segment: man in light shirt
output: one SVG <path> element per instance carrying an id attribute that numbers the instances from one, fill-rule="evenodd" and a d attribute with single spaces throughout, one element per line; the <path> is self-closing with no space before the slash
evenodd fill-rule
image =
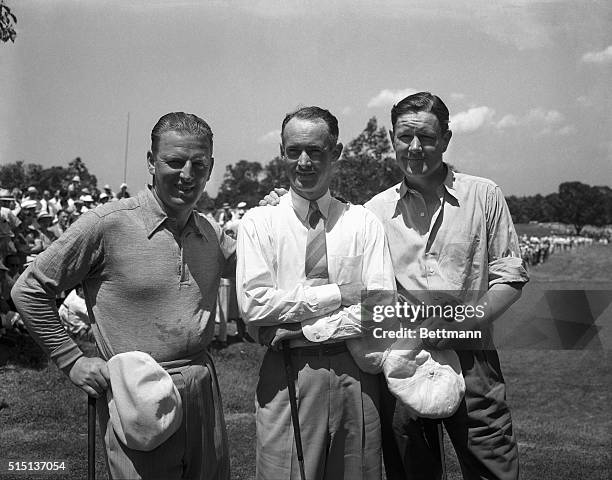
<path id="1" fill-rule="evenodd" d="M 394 290 L 394 278 L 383 229 L 375 216 L 360 206 L 350 205 L 332 198 L 329 193 L 333 164 L 340 156 L 343 147 L 338 142 L 337 119 L 329 112 L 318 107 L 303 107 L 285 117 L 281 132 L 281 153 L 291 185 L 290 193 L 282 198 L 277 206 L 251 209 L 242 219 L 238 239 L 237 293 L 243 317 L 250 330 L 261 342 L 271 346 L 264 358 L 257 388 L 257 479 L 299 478 L 293 434 L 288 390 L 280 344 L 289 345 L 292 364 L 297 373 L 296 384 L 306 477 L 310 480 L 329 478 L 371 479 L 381 477 L 380 432 L 377 377 L 361 370 L 352 356 L 354 341 L 363 335 L 360 307 L 362 290 Z"/>
<path id="2" fill-rule="evenodd" d="M 518 454 L 498 355 L 492 343 L 492 322 L 520 297 L 522 287 L 528 280 L 511 217 L 500 188 L 490 180 L 453 171 L 442 159 L 453 133 L 449 129 L 449 111 L 440 98 L 428 92 L 420 92 L 405 98 L 393 107 L 391 114 L 393 128 L 390 133 L 398 165 L 405 175 L 402 182 L 375 196 L 365 206 L 377 215 L 383 223 L 392 256 L 398 291 L 410 299 L 431 302 L 442 292 L 452 291 L 462 302 L 483 305 L 485 315 L 450 321 L 433 316 L 420 325 L 431 330 L 457 330 L 481 332 L 483 340 L 474 345 L 461 340 L 437 339 L 425 341 L 428 348 L 455 349 L 459 357 L 466 386 L 465 398 L 456 413 L 443 421 L 455 448 L 464 479 L 518 479 Z M 431 420 L 410 418 L 405 408 L 386 391 L 386 383 L 382 382 L 382 417 L 385 469 L 388 479 L 440 479 L 443 461 L 439 452 L 437 423 Z"/>

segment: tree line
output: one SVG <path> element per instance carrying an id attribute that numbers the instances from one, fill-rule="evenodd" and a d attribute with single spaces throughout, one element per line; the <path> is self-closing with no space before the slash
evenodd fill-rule
<path id="1" fill-rule="evenodd" d="M 362 204 L 378 193 L 401 181 L 402 173 L 396 164 L 394 155 L 385 127 L 379 127 L 376 118 L 372 117 L 362 132 L 354 139 L 346 144 L 342 155 L 335 165 L 336 173 L 330 186 L 333 195 L 356 204 Z M 576 181 L 560 183 L 558 192 L 547 195 L 521 196 L 510 196 L 506 198 L 514 223 L 526 223 L 530 221 L 547 222 L 558 222 L 573 225 L 578 235 L 585 225 L 602 226 L 612 224 L 612 190 L 607 186 L 590 186 Z M 281 158 L 277 156 L 265 164 L 255 161 L 242 160 L 226 166 L 224 177 L 216 197 L 212 199 L 206 192 L 199 204 L 201 208 L 219 208 L 226 202 L 232 204 L 243 200 L 250 206 L 255 206 L 262 197 L 276 187 L 288 187 L 289 183 Z M 82 183 L 94 191 L 97 185 L 95 176 L 90 174 L 81 158 L 75 158 L 67 168 L 61 167 L 44 168 L 40 165 L 18 162 L 0 167 L 0 185 L 4 188 L 35 186 L 41 191 L 46 189 L 53 193 L 58 189 L 65 188 L 74 175 L 79 175 Z"/>

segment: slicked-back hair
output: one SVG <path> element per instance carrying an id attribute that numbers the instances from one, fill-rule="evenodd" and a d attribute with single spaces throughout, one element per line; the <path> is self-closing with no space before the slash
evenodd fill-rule
<path id="1" fill-rule="evenodd" d="M 151 151 L 155 152 L 161 135 L 166 132 L 172 131 L 182 135 L 191 135 L 199 137 L 207 137 L 212 152 L 213 145 L 213 134 L 211 129 L 207 122 L 195 115 L 182 112 L 171 112 L 162 116 L 155 125 L 151 133 Z"/>
<path id="2" fill-rule="evenodd" d="M 391 120 L 394 129 L 397 119 L 402 115 L 408 113 L 426 112 L 431 113 L 436 116 L 440 125 L 442 135 L 449 129 L 449 113 L 448 109 L 444 103 L 439 97 L 428 92 L 419 92 L 406 97 L 392 107 L 391 114 Z"/>
<path id="3" fill-rule="evenodd" d="M 316 106 L 309 106 L 305 107 L 300 107 L 292 112 L 287 113 L 282 123 L 281 134 L 281 139 L 283 139 L 284 130 L 286 125 L 291 119 L 296 118 L 304 120 L 310 120 L 314 121 L 319 120 L 326 123 L 333 145 L 336 145 L 339 135 L 338 121 L 336 117 L 327 110 Z"/>

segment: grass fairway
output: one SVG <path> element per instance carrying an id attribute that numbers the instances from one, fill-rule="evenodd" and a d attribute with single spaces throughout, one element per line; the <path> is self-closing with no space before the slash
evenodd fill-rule
<path id="1" fill-rule="evenodd" d="M 612 327 L 612 307 L 601 304 L 597 322 L 605 348 L 566 351 L 501 348 L 500 352 L 520 450 L 522 478 L 541 480 L 608 480 L 612 473 L 612 368 L 608 333 Z M 9 475 L 6 469 L 8 460 L 64 460 L 67 466 L 61 478 L 78 479 L 86 477 L 86 398 L 55 367 L 32 361 L 32 355 L 22 344 L 0 353 L 0 479 L 60 478 L 55 475 Z M 254 477 L 255 444 L 254 391 L 263 348 L 241 342 L 214 354 L 222 391 L 230 443 L 233 479 L 250 479 Z M 510 325 L 529 313 L 532 300 L 545 290 L 584 289 L 612 289 L 612 246 L 596 246 L 576 252 L 553 255 L 547 263 L 532 270 L 532 280 L 519 304 L 502 321 Z M 450 479 L 461 479 L 451 446 L 446 446 Z M 103 455 L 98 447 L 97 479 L 106 479 Z"/>

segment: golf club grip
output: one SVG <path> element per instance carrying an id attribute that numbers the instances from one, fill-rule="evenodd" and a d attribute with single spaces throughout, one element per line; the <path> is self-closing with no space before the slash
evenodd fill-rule
<path id="1" fill-rule="evenodd" d="M 88 457 L 87 476 L 88 480 L 95 480 L 95 451 L 96 417 L 96 398 L 88 396 Z"/>
<path id="2" fill-rule="evenodd" d="M 296 444 L 297 456 L 299 462 L 303 462 L 303 453 L 299 423 L 299 418 L 296 398 L 296 394 L 291 357 L 289 344 L 286 340 L 283 344 L 282 348 L 288 387 L 288 391 L 291 409 L 291 413 L 294 429 L 294 435 Z"/>

